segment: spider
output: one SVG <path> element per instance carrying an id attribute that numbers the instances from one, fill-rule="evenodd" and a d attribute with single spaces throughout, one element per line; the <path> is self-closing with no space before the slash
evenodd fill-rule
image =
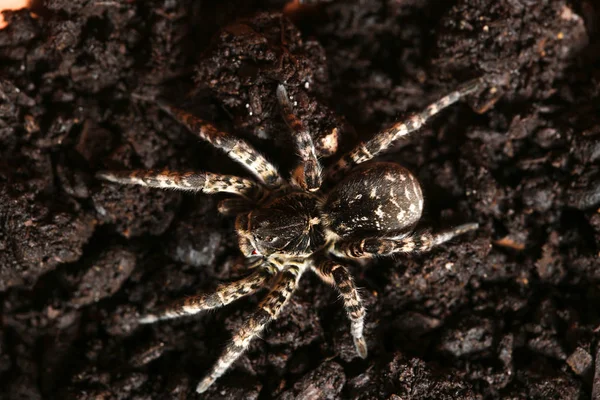
<path id="1" fill-rule="evenodd" d="M 143 316 L 138 321 L 143 324 L 190 315 L 223 306 L 268 286 L 270 290 L 257 309 L 243 324 L 209 372 L 197 386 L 197 392 L 202 393 L 236 361 L 269 322 L 276 319 L 296 289 L 302 275 L 310 269 L 339 292 L 351 325 L 351 332 L 358 355 L 365 359 L 367 355 L 367 345 L 363 335 L 365 309 L 356 285 L 343 260 L 369 258 L 404 253 L 424 252 L 459 235 L 478 228 L 478 223 L 469 223 L 436 233 L 425 232 L 417 234 L 413 231 L 422 214 L 424 199 L 420 184 L 416 177 L 401 165 L 390 162 L 367 162 L 388 148 L 398 139 L 418 130 L 430 117 L 481 87 L 481 80 L 472 80 L 431 104 L 423 111 L 413 115 L 359 144 L 323 172 L 310 134 L 296 115 L 284 85 L 277 85 L 276 94 L 283 118 L 293 133 L 300 161 L 292 172 L 290 181 L 286 182 L 272 163 L 242 139 L 220 131 L 211 124 L 168 104 L 158 103 L 165 111 L 193 132 L 247 168 L 258 180 L 206 172 L 183 172 L 143 170 L 99 172 L 97 177 L 112 182 L 207 193 L 233 193 L 239 197 L 225 199 L 219 203 L 219 211 L 227 215 L 234 215 L 240 250 L 247 259 L 251 272 L 240 280 L 219 285 L 215 291 L 181 299 L 162 309 Z"/>

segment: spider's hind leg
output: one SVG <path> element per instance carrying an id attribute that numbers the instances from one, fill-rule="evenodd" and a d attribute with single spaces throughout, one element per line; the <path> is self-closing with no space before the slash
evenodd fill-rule
<path id="1" fill-rule="evenodd" d="M 174 302 L 163 309 L 155 313 L 146 314 L 139 319 L 139 322 L 143 324 L 153 323 L 160 320 L 172 319 L 195 314 L 205 310 L 221 307 L 226 305 L 244 296 L 249 295 L 266 286 L 277 271 L 274 267 L 266 266 L 262 266 L 249 275 L 237 281 L 221 284 L 211 293 L 206 293 L 187 297 Z"/>
<path id="2" fill-rule="evenodd" d="M 398 139 L 411 133 L 419 129 L 434 115 L 468 95 L 480 89 L 484 83 L 481 78 L 468 81 L 456 90 L 439 99 L 425 108 L 425 110 L 410 116 L 403 121 L 397 123 L 375 135 L 373 138 L 366 142 L 361 143 L 352 150 L 344 155 L 338 162 L 330 166 L 326 174 L 326 178 L 330 181 L 336 181 L 346 171 L 357 165 L 369 160 L 388 148 Z"/>
<path id="3" fill-rule="evenodd" d="M 448 241 L 457 236 L 478 229 L 478 223 L 468 223 L 433 234 L 429 232 L 426 232 L 400 239 L 372 238 L 342 241 L 336 245 L 336 251 L 349 258 L 362 258 L 378 256 L 388 256 L 397 253 L 414 253 L 430 251 L 433 247 Z"/>
<path id="4" fill-rule="evenodd" d="M 361 297 L 350 273 L 344 266 L 336 262 L 327 259 L 319 264 L 313 269 L 323 281 L 336 287 L 339 292 L 344 304 L 347 315 L 351 323 L 351 332 L 357 352 L 361 358 L 367 358 L 367 345 L 363 336 L 364 320 L 366 312 Z"/>
<path id="5" fill-rule="evenodd" d="M 322 169 L 317 157 L 315 147 L 309 132 L 304 126 L 301 120 L 295 115 L 286 90 L 283 85 L 279 85 L 277 89 L 277 97 L 281 110 L 282 115 L 286 123 L 294 133 L 294 138 L 301 160 L 301 164 L 293 170 L 292 178 L 292 182 L 299 186 L 302 190 L 314 191 L 318 190 L 322 184 L 321 173 Z"/>

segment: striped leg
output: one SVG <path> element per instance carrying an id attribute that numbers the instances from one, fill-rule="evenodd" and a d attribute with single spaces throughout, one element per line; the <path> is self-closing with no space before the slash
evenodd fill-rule
<path id="1" fill-rule="evenodd" d="M 294 138 L 301 160 L 301 164 L 294 171 L 292 175 L 292 182 L 304 190 L 315 191 L 319 189 L 321 185 L 321 171 L 322 169 L 317 157 L 315 147 L 309 132 L 304 126 L 301 120 L 295 115 L 286 90 L 283 85 L 279 85 L 277 89 L 277 97 L 281 110 L 284 119 L 294 134 Z"/>
<path id="2" fill-rule="evenodd" d="M 419 129 L 427 122 L 427 120 L 445 108 L 469 94 L 474 92 L 479 89 L 482 84 L 481 79 L 475 79 L 464 84 L 461 88 L 448 94 L 430 105 L 423 111 L 417 114 L 412 115 L 406 120 L 395 124 L 389 128 L 379 133 L 370 140 L 366 142 L 361 143 L 348 153 L 343 156 L 338 162 L 329 167 L 326 176 L 326 180 L 335 181 L 348 170 L 354 166 L 369 160 L 379 153 L 387 149 L 394 141 Z"/>
<path id="3" fill-rule="evenodd" d="M 153 323 L 157 321 L 176 318 L 196 314 L 202 311 L 224 306 L 242 297 L 253 293 L 259 289 L 266 286 L 271 278 L 278 271 L 274 268 L 269 266 L 260 266 L 251 274 L 240 280 L 219 285 L 215 291 L 211 293 L 197 295 L 188 297 L 175 302 L 161 311 L 155 314 L 148 314 L 140 318 L 139 322 L 143 324 Z"/>
<path id="4" fill-rule="evenodd" d="M 226 152 L 229 157 L 243 165 L 259 179 L 263 183 L 270 188 L 276 188 L 281 187 L 285 183 L 273 165 L 255 149 L 243 140 L 235 137 L 227 133 L 220 131 L 211 124 L 184 111 L 160 102 L 160 106 L 175 119 L 187 127 L 191 132 L 196 134 L 201 138 L 214 146 Z"/>
<path id="5" fill-rule="evenodd" d="M 363 336 L 363 332 L 365 313 L 365 309 L 356 286 L 351 275 L 345 267 L 340 264 L 330 260 L 326 260 L 313 269 L 321 279 L 327 283 L 335 286 L 339 292 L 344 304 L 345 309 L 351 324 L 351 332 L 357 352 L 361 358 L 367 358 L 367 345 Z"/>
<path id="6" fill-rule="evenodd" d="M 230 175 L 223 175 L 206 172 L 177 172 L 166 170 L 161 171 L 149 170 L 135 170 L 133 171 L 102 171 L 97 174 L 98 178 L 121 184 L 139 185 L 149 187 L 174 189 L 178 190 L 195 191 L 211 194 L 223 192 L 233 193 L 239 195 L 252 199 L 258 199 L 262 194 L 262 188 L 257 184 L 250 180 Z"/>
<path id="7" fill-rule="evenodd" d="M 438 245 L 448 241 L 457 236 L 478 229 L 478 223 L 469 223 L 434 234 L 428 232 L 401 239 L 369 238 L 360 240 L 343 241 L 336 245 L 336 251 L 349 258 L 364 258 L 378 256 L 386 256 L 398 253 L 408 253 L 425 252 Z"/>
<path id="8" fill-rule="evenodd" d="M 202 393 L 206 391 L 211 384 L 225 372 L 231 365 L 248 347 L 252 339 L 261 333 L 267 323 L 276 318 L 289 299 L 296 288 L 301 274 L 300 269 L 296 266 L 289 266 L 280 274 L 279 279 L 271 291 L 260 304 L 258 309 L 243 325 L 240 330 L 233 337 L 232 342 L 228 345 L 207 376 L 201 381 L 197 387 L 197 392 Z"/>

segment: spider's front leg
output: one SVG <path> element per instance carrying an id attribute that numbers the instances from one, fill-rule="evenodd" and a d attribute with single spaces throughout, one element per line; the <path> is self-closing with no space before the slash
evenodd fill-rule
<path id="1" fill-rule="evenodd" d="M 160 107 L 185 126 L 192 132 L 215 147 L 225 151 L 229 157 L 246 167 L 252 173 L 267 187 L 273 189 L 284 186 L 285 182 L 276 169 L 265 157 L 244 140 L 235 137 L 225 132 L 220 131 L 213 125 L 191 114 L 177 108 L 164 103 L 159 103 Z"/>
<path id="2" fill-rule="evenodd" d="M 165 170 L 160 171 L 150 170 L 135 170 L 131 171 L 103 171 L 96 174 L 99 179 L 121 184 L 190 191 L 202 192 L 208 194 L 212 194 L 224 192 L 236 194 L 252 200 L 259 199 L 263 194 L 263 188 L 259 185 L 250 180 L 230 175 L 224 175 L 205 172 L 180 172 Z"/>
<path id="3" fill-rule="evenodd" d="M 448 241 L 457 236 L 478 229 L 478 223 L 468 223 L 443 231 L 433 234 L 427 232 L 399 239 L 371 238 L 340 241 L 336 246 L 335 250 L 342 255 L 351 258 L 362 258 L 378 256 L 386 256 L 398 253 L 408 253 L 425 252 L 431 250 L 433 247 Z"/>
<path id="4" fill-rule="evenodd" d="M 366 312 L 361 297 L 350 273 L 344 266 L 336 262 L 329 260 L 324 260 L 313 269 L 323 281 L 336 287 L 343 301 L 346 312 L 351 323 L 351 332 L 357 352 L 361 358 L 367 358 L 367 345 L 363 336 L 364 320 Z"/>
<path id="5" fill-rule="evenodd" d="M 171 319 L 196 314 L 202 311 L 224 306 L 244 296 L 249 295 L 266 286 L 277 271 L 275 268 L 267 265 L 261 265 L 251 274 L 237 281 L 222 284 L 218 286 L 214 292 L 192 296 L 176 301 L 159 312 L 148 314 L 140 318 L 139 322 L 144 324 L 151 323 L 161 320 Z"/>
<path id="6" fill-rule="evenodd" d="M 206 391 L 215 380 L 225 373 L 234 361 L 238 359 L 248 347 L 253 338 L 260 334 L 266 325 L 272 320 L 276 319 L 282 309 L 290 298 L 298 284 L 302 271 L 298 266 L 288 266 L 280 274 L 278 280 L 271 291 L 260 304 L 258 310 L 244 323 L 240 329 L 233 337 L 231 342 L 217 361 L 207 376 L 201 381 L 197 387 L 197 392 L 202 393 Z"/>

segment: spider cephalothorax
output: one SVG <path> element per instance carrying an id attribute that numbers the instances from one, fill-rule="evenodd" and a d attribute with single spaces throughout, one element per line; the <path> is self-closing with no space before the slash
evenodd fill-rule
<path id="1" fill-rule="evenodd" d="M 260 208 L 238 216 L 236 220 L 236 228 L 240 236 L 240 247 L 246 256 L 257 255 L 268 256 L 274 254 L 282 254 L 301 257 L 308 257 L 326 244 L 325 233 L 320 208 L 320 200 L 317 196 L 307 193 L 297 192 L 285 194 L 277 197 Z"/>
<path id="2" fill-rule="evenodd" d="M 420 220 L 423 209 L 423 193 L 415 176 L 402 166 L 388 162 L 367 162 L 386 149 L 397 139 L 419 129 L 427 119 L 464 96 L 477 90 L 480 81 L 476 79 L 430 105 L 424 111 L 396 124 L 356 147 L 322 173 L 311 137 L 294 113 L 284 86 L 279 85 L 276 90 L 283 117 L 293 132 L 301 161 L 293 171 L 289 184 L 282 178 L 275 167 L 245 141 L 218 130 L 210 124 L 168 105 L 162 105 L 163 109 L 205 140 L 224 151 L 254 174 L 258 182 L 249 179 L 205 172 L 136 171 L 99 173 L 99 177 L 112 182 L 210 193 L 229 192 L 240 197 L 221 201 L 218 209 L 226 215 L 235 215 L 240 249 L 254 268 L 252 273 L 237 281 L 220 285 L 215 292 L 189 297 L 140 318 L 140 322 L 145 323 L 187 315 L 222 306 L 267 286 L 270 290 L 253 315 L 249 317 L 211 370 L 198 386 L 197 391 L 204 392 L 245 351 L 251 340 L 260 333 L 268 322 L 276 318 L 296 288 L 302 274 L 310 268 L 324 281 L 335 286 L 341 295 L 351 326 L 351 332 L 359 355 L 364 358 L 368 352 L 363 335 L 364 307 L 351 275 L 339 259 L 353 259 L 425 251 L 456 236 L 477 228 L 477 224 L 471 223 L 433 234 L 429 232 L 414 234 L 413 229 Z"/>

